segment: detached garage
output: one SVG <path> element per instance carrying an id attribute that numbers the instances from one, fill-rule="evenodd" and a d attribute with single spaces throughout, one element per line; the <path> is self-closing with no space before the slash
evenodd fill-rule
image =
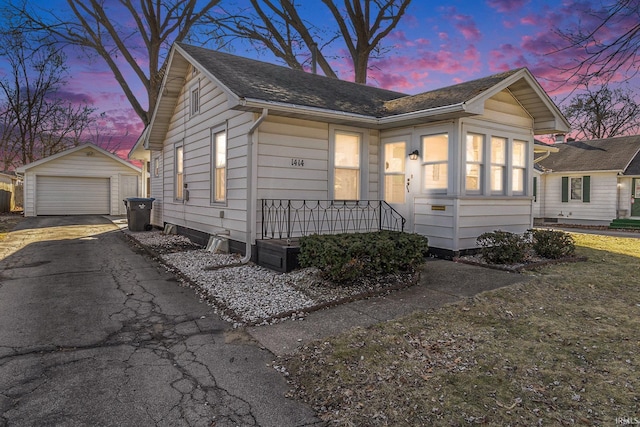
<path id="1" fill-rule="evenodd" d="M 140 169 L 93 144 L 85 144 L 29 164 L 18 169 L 24 177 L 24 216 L 64 215 L 87 215 L 91 214 L 120 215 L 126 214 L 126 209 L 122 200 L 126 198 L 139 196 L 141 173 Z"/>

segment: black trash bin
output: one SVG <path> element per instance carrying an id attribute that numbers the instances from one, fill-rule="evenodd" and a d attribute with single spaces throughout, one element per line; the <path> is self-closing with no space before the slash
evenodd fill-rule
<path id="1" fill-rule="evenodd" d="M 152 229 L 150 218 L 151 211 L 154 198 L 128 198 L 123 200 L 124 203 L 127 209 L 127 213 L 128 229 L 131 231 L 148 231 Z"/>

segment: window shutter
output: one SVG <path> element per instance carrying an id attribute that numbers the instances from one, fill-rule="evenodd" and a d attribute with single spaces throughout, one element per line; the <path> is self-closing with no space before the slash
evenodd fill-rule
<path id="1" fill-rule="evenodd" d="M 569 198 L 569 177 L 562 177 L 562 201 L 563 203 L 568 202 Z"/>
<path id="2" fill-rule="evenodd" d="M 585 203 L 589 203 L 590 201 L 590 176 L 583 176 L 583 181 L 582 185 L 583 193 L 582 201 Z"/>
<path id="3" fill-rule="evenodd" d="M 533 194 L 534 202 L 537 202 L 537 177 L 533 177 Z"/>

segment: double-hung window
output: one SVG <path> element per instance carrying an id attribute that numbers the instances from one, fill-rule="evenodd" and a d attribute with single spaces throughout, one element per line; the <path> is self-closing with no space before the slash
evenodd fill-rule
<path id="1" fill-rule="evenodd" d="M 504 185 L 505 177 L 507 140 L 506 138 L 498 137 L 491 137 L 491 168 L 490 183 L 491 193 L 496 194 L 504 194 Z"/>
<path id="2" fill-rule="evenodd" d="M 521 195 L 525 194 L 526 161 L 527 157 L 527 143 L 524 141 L 513 140 L 512 165 L 512 193 L 515 195 Z M 534 192 L 534 198 L 536 197 L 535 190 Z"/>
<path id="3" fill-rule="evenodd" d="M 177 146 L 175 149 L 175 200 L 183 200 L 184 196 L 184 146 Z"/>
<path id="4" fill-rule="evenodd" d="M 212 151 L 213 159 L 212 163 L 213 167 L 212 174 L 212 181 L 211 185 L 212 191 L 212 202 L 217 203 L 226 202 L 226 184 L 227 152 L 227 136 L 226 131 L 222 130 L 217 132 L 214 130 L 212 133 Z"/>
<path id="5" fill-rule="evenodd" d="M 358 200 L 360 195 L 361 141 L 361 135 L 357 133 L 345 132 L 335 132 L 335 139 L 334 172 L 334 199 L 339 200 Z"/>
<path id="6" fill-rule="evenodd" d="M 561 178 L 562 188 L 562 202 L 565 203 L 572 201 L 580 201 L 584 203 L 590 203 L 590 176 L 574 177 L 568 177 L 566 176 Z"/>
<path id="7" fill-rule="evenodd" d="M 466 141 L 466 169 L 465 186 L 467 192 L 476 193 L 480 193 L 482 189 L 482 180 L 484 136 L 483 135 L 468 133 Z"/>
<path id="8" fill-rule="evenodd" d="M 423 185 L 425 190 L 429 191 L 446 192 L 448 185 L 449 138 L 446 132 L 441 134 L 422 136 L 423 165 L 422 163 L 424 178 Z"/>

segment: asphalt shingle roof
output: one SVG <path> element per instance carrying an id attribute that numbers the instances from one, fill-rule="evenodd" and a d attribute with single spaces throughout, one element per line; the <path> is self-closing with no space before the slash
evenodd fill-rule
<path id="1" fill-rule="evenodd" d="M 380 118 L 405 113 L 458 104 L 468 101 L 499 83 L 504 79 L 519 71 L 518 69 L 463 83 L 415 95 L 410 95 L 346 81 L 331 78 L 285 67 L 186 44 L 179 42 L 179 46 L 225 86 L 240 98 L 249 98 L 271 102 L 276 102 L 331 110 Z"/>
<path id="2" fill-rule="evenodd" d="M 377 117 L 383 113 L 382 106 L 385 101 L 405 96 L 405 94 L 331 78 L 285 67 L 181 43 L 178 45 L 183 49 L 222 83 L 240 98 L 251 98 L 266 101 L 285 103 Z"/>
<path id="3" fill-rule="evenodd" d="M 640 149 L 640 135 L 619 137 L 586 141 L 575 141 L 553 145 L 560 150 L 539 163 L 546 169 L 550 169 L 556 172 L 561 172 L 611 170 L 617 170 L 624 171 L 627 165 L 636 167 L 640 170 L 640 162 L 638 153 Z M 635 156 L 635 161 L 630 164 Z M 629 174 L 629 169 L 624 173 Z"/>
<path id="4" fill-rule="evenodd" d="M 472 99 L 498 84 L 503 80 L 519 71 L 521 69 L 516 69 L 509 71 L 459 84 L 393 100 L 386 103 L 385 108 L 387 114 L 392 115 L 424 110 L 458 104 L 468 101 Z"/>

